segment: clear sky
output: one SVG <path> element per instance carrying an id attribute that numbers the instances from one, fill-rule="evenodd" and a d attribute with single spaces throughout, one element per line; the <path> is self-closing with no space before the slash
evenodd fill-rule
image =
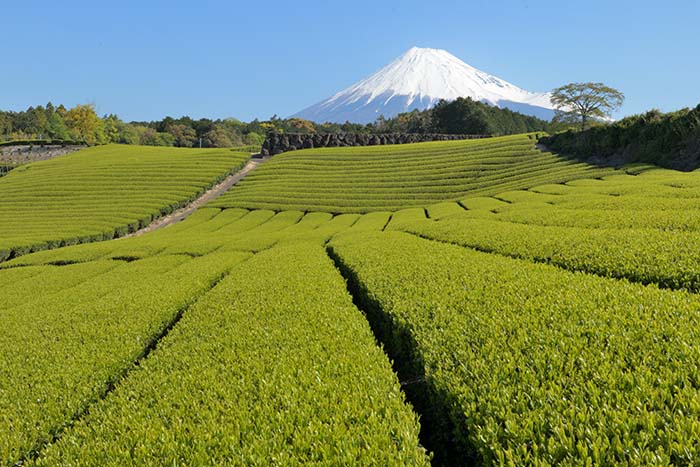
<path id="1" fill-rule="evenodd" d="M 94 103 L 99 113 L 115 113 L 126 120 L 150 120 L 170 116 L 253 119 L 266 119 L 275 114 L 284 118 L 364 78 L 414 45 L 446 49 L 469 64 L 532 91 L 545 91 L 569 82 L 600 81 L 622 90 L 628 98 L 618 117 L 656 107 L 664 111 L 700 104 L 700 4 L 698 0 L 637 1 L 622 0 L 556 1 L 508 0 L 298 1 L 140 1 L 124 0 L 115 2 L 7 0 L 0 4 L 2 42 L 0 64 L 0 110 L 17 110 L 51 101 L 56 104 Z"/>

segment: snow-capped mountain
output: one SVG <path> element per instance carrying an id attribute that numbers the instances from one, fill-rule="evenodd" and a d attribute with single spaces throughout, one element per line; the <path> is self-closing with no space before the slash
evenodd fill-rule
<path id="1" fill-rule="evenodd" d="M 293 116 L 319 122 L 343 122 L 370 123 L 381 115 L 388 118 L 407 111 L 430 108 L 442 99 L 453 100 L 459 97 L 466 97 L 541 118 L 551 119 L 554 114 L 549 93 L 535 93 L 524 90 L 504 80 L 477 69 L 465 63 L 445 50 L 413 47 L 398 58 L 374 74 L 327 99 L 299 112 Z"/>

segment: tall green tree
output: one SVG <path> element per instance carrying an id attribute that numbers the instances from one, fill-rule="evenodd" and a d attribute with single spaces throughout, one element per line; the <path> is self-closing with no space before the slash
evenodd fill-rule
<path id="1" fill-rule="evenodd" d="M 108 143 L 118 143 L 120 135 L 120 126 L 121 122 L 117 116 L 111 113 L 110 115 L 103 117 L 105 142 Z"/>
<path id="2" fill-rule="evenodd" d="M 265 137 L 264 136 L 254 132 L 249 132 L 245 137 L 245 144 L 249 145 L 260 146 L 262 145 L 265 139 Z"/>
<path id="3" fill-rule="evenodd" d="M 175 142 L 175 146 L 182 147 L 193 147 L 197 140 L 197 134 L 195 130 L 189 126 L 185 125 L 186 124 L 177 123 L 168 126 L 166 130 L 169 133 L 174 137 Z"/>
<path id="4" fill-rule="evenodd" d="M 466 134 L 481 135 L 494 133 L 493 129 L 489 122 L 486 112 L 481 106 L 470 98 L 460 98 L 450 102 L 442 100 L 435 106 L 432 112 L 434 125 L 436 130 L 441 133 L 456 134 Z"/>
<path id="5" fill-rule="evenodd" d="M 10 114 L 4 112 L 0 112 L 0 140 L 4 140 L 9 139 L 11 134 L 13 130 L 13 125 L 12 118 Z"/>
<path id="6" fill-rule="evenodd" d="M 231 147 L 232 145 L 231 141 L 226 132 L 224 128 L 220 126 L 216 126 L 212 129 L 203 135 L 202 142 L 205 147 L 216 147 L 220 148 L 227 147 Z"/>
<path id="7" fill-rule="evenodd" d="M 620 108 L 625 98 L 624 94 L 618 90 L 601 83 L 571 83 L 552 90 L 551 102 L 556 108 L 557 120 L 564 121 L 577 120 L 580 124 L 581 130 L 585 130 L 591 119 L 603 119 L 610 117 L 611 113 Z"/>
<path id="8" fill-rule="evenodd" d="M 46 131 L 48 137 L 52 139 L 66 140 L 70 139 L 70 134 L 67 126 L 63 118 L 59 113 L 53 112 L 48 119 Z"/>

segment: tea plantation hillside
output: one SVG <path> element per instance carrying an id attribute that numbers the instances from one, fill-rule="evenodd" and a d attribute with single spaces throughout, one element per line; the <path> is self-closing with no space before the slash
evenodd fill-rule
<path id="1" fill-rule="evenodd" d="M 237 153 L 223 149 L 182 149 L 110 145 L 90 148 L 51 160 L 28 164 L 15 169 L 0 180 L 0 260 L 38 250 L 88 241 L 111 239 L 135 230 L 189 202 L 225 176 L 240 169 L 249 158 L 249 154 Z"/>
<path id="2" fill-rule="evenodd" d="M 308 182 L 290 209 L 284 209 L 273 177 L 298 152 L 275 157 L 255 171 L 266 176 L 248 181 L 180 223 L 138 237 L 75 245 L 28 254 L 0 263 L 0 464 L 5 465 L 496 465 L 700 465 L 700 183 L 700 172 L 678 172 L 646 165 L 626 166 L 619 170 L 593 168 L 537 151 L 526 135 L 477 143 L 519 147 L 527 156 L 495 156 L 498 177 L 463 175 L 460 181 L 483 185 L 431 201 L 416 189 L 417 205 L 395 185 L 395 200 L 369 184 L 361 189 L 381 199 L 367 206 L 368 197 L 343 197 L 340 185 L 321 202 L 308 169 L 315 159 L 310 156 L 299 168 Z M 339 168 L 372 177 L 373 160 L 363 148 L 317 151 L 324 161 L 319 180 L 332 171 L 331 154 L 339 154 Z M 271 209 L 235 207 L 237 197 L 254 189 L 262 197 L 269 189 Z M 407 155 L 426 154 L 423 144 L 403 148 Z M 428 185 L 438 186 L 437 170 Z M 537 161 L 525 172 L 525 159 Z M 406 167 L 420 161 L 407 156 Z"/>
<path id="3" fill-rule="evenodd" d="M 364 147 L 310 149 L 286 153 L 276 156 L 214 204 L 218 207 L 231 207 L 280 210 L 291 209 L 312 210 L 336 213 L 394 210 L 410 207 L 422 207 L 440 201 L 460 199 L 468 195 L 491 195 L 505 190 L 523 188 L 546 183 L 557 183 L 584 177 L 597 177 L 611 173 L 612 169 L 602 169 L 537 150 L 534 135 L 517 135 L 479 140 L 420 143 L 416 144 Z"/>

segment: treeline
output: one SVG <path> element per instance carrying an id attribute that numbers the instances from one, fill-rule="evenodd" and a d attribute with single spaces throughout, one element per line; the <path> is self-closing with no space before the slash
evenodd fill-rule
<path id="1" fill-rule="evenodd" d="M 254 120 L 247 123 L 233 118 L 212 120 L 207 118 L 195 119 L 186 116 L 178 118 L 167 117 L 159 121 L 143 122 L 126 122 L 113 114 L 98 116 L 93 105 L 78 105 L 69 109 L 62 105 L 56 106 L 49 102 L 46 106 L 31 107 L 24 111 L 0 111 L 0 141 L 49 140 L 66 140 L 83 142 L 92 145 L 112 143 L 188 147 L 212 147 L 261 146 L 268 133 L 366 134 L 409 133 L 476 134 L 501 135 L 541 131 L 552 131 L 552 123 L 505 109 L 492 106 L 466 98 L 449 102 L 442 101 L 430 110 L 403 113 L 389 120 L 381 117 L 374 123 L 364 125 L 347 122 L 343 124 L 327 123 L 320 124 L 298 118 L 281 119 L 276 116 L 264 121 Z"/>
<path id="2" fill-rule="evenodd" d="M 256 119 L 248 123 L 232 118 L 220 120 L 213 120 L 205 118 L 195 120 L 186 116 L 177 119 L 167 117 L 160 121 L 148 122 L 131 122 L 130 126 L 136 128 L 144 128 L 158 140 L 159 146 L 197 147 L 201 143 L 202 147 L 230 147 L 243 145 L 261 147 L 267 133 L 325 132 L 329 133 L 350 132 L 356 127 L 364 128 L 362 125 L 346 124 L 328 124 L 320 125 L 298 118 L 283 119 L 273 116 L 270 120 L 262 121 Z M 138 143 L 122 140 L 115 142 L 129 144 L 139 144 L 152 145 L 151 140 L 142 140 Z"/>
<path id="3" fill-rule="evenodd" d="M 95 113 L 93 107 L 86 105 L 78 105 L 68 110 L 63 104 L 56 107 L 49 102 L 46 106 L 31 107 L 22 112 L 0 111 L 0 141 L 27 140 L 42 140 L 85 141 L 95 144 L 97 136 L 103 137 L 104 131 L 104 124 Z"/>
<path id="4" fill-rule="evenodd" d="M 155 146 L 206 147 L 227 147 L 243 145 L 261 145 L 267 128 L 263 122 L 252 122 L 247 124 L 234 119 L 219 120 L 203 119 L 196 120 L 186 117 L 175 119 L 168 117 L 160 121 L 152 122 L 124 122 L 114 114 L 98 116 L 93 105 L 77 105 L 69 110 L 63 105 L 55 106 L 49 102 L 46 106 L 31 107 L 21 112 L 0 111 L 0 141 L 18 141 L 43 139 L 80 141 L 92 145 L 113 143 L 150 145 Z"/>
<path id="5" fill-rule="evenodd" d="M 0 111 L 0 141 L 53 140 L 66 140 L 84 142 L 91 145 L 114 143 L 150 145 L 154 146 L 209 147 L 261 146 L 265 136 L 268 132 L 289 133 L 334 133 L 371 132 L 371 128 L 365 125 L 349 124 L 316 124 L 299 118 L 281 119 L 275 116 L 266 121 L 255 120 L 245 123 L 233 118 L 212 120 L 207 118 L 195 119 L 186 116 L 178 118 L 167 117 L 159 121 L 143 122 L 125 122 L 113 114 L 98 116 L 93 105 L 77 105 L 71 109 L 49 103 L 45 106 L 30 107 L 24 111 Z"/>
<path id="6" fill-rule="evenodd" d="M 692 170 L 700 167 L 700 105 L 693 109 L 686 108 L 672 113 L 663 113 L 658 110 L 653 110 L 643 114 L 628 117 L 610 124 L 594 127 L 584 131 L 569 131 L 555 134 L 542 140 L 550 149 L 597 163 L 609 165 L 619 165 L 629 162 L 648 162 L 664 167 L 682 170 Z"/>
<path id="7" fill-rule="evenodd" d="M 557 124 L 537 118 L 477 101 L 467 97 L 448 102 L 443 100 L 431 109 L 421 111 L 417 110 L 399 115 L 390 119 L 379 118 L 373 125 L 375 131 L 382 133 L 430 133 L 492 135 L 496 136 L 543 131 L 549 132 L 554 130 Z"/>

